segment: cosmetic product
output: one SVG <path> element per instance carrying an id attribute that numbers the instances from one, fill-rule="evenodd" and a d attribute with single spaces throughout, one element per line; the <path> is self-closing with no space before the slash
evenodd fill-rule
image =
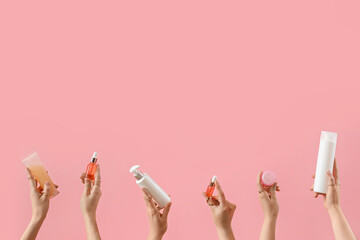
<path id="1" fill-rule="evenodd" d="M 270 171 L 264 171 L 261 176 L 261 184 L 266 187 L 269 187 L 273 185 L 276 181 L 276 176 L 274 172 Z"/>
<path id="2" fill-rule="evenodd" d="M 52 198 L 59 194 L 46 170 L 37 153 L 35 152 L 26 158 L 22 160 L 23 164 L 28 168 L 34 177 L 43 189 L 46 182 L 50 182 L 50 192 L 49 197 Z"/>
<path id="3" fill-rule="evenodd" d="M 97 152 L 94 152 L 90 162 L 87 166 L 85 174 L 85 178 L 87 178 L 91 180 L 95 180 L 95 174 L 97 167 Z"/>
<path id="4" fill-rule="evenodd" d="M 214 177 L 211 179 L 206 191 L 206 193 L 205 193 L 208 198 L 211 198 L 214 192 L 215 188 L 215 182 L 217 178 L 216 176 L 212 176 Z"/>
<path id="5" fill-rule="evenodd" d="M 314 192 L 326 194 L 328 186 L 327 181 L 327 171 L 329 170 L 333 173 L 333 166 L 335 154 L 337 139 L 337 133 L 333 132 L 321 131 L 321 135 L 319 149 L 316 169 L 314 185 Z"/>
<path id="6" fill-rule="evenodd" d="M 133 174 L 136 179 L 136 183 L 140 186 L 139 187 L 147 189 L 150 193 L 160 208 L 164 208 L 166 204 L 171 201 L 171 200 L 168 194 L 162 189 L 160 187 L 149 175 L 138 170 L 140 166 L 138 165 L 134 165 L 136 166 L 131 167 L 129 172 Z"/>

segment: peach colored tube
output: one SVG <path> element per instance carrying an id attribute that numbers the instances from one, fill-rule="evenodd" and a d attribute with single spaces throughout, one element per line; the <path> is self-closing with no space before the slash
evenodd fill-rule
<path id="1" fill-rule="evenodd" d="M 44 188 L 44 184 L 47 182 L 51 183 L 50 184 L 50 198 L 54 197 L 59 193 L 56 189 L 52 181 L 40 159 L 37 153 L 35 152 L 23 160 L 24 165 L 28 168 L 29 168 L 31 172 L 39 183 L 42 188 Z"/>

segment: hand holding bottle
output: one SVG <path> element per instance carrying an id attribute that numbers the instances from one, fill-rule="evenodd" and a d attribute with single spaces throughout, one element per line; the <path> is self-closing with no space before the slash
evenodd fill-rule
<path id="1" fill-rule="evenodd" d="M 34 177 L 29 169 L 27 169 L 27 173 L 30 186 L 30 196 L 32 207 L 32 217 L 30 223 L 21 238 L 21 240 L 32 240 L 36 239 L 36 237 L 44 220 L 45 220 L 48 210 L 49 210 L 50 184 L 49 182 L 46 182 L 43 189 L 38 183 Z M 57 189 L 58 187 L 56 184 L 55 186 Z"/>
<path id="2" fill-rule="evenodd" d="M 335 157 L 333 168 L 333 174 L 331 174 L 331 171 L 327 171 L 327 190 L 326 194 L 318 193 L 314 193 L 315 198 L 322 194 L 324 202 L 324 206 L 327 210 L 329 214 L 332 224 L 333 231 L 335 236 L 335 239 L 340 240 L 356 240 L 354 233 L 353 233 L 349 224 L 347 221 L 345 216 L 342 211 L 340 204 L 340 183 L 338 173 L 337 163 Z M 310 190 L 314 192 L 314 186 L 313 184 Z M 315 178 L 315 175 L 312 176 Z"/>
<path id="3" fill-rule="evenodd" d="M 261 181 L 262 171 L 260 171 L 257 178 L 257 184 L 259 196 L 260 203 L 264 214 L 264 218 L 260 236 L 260 240 L 275 240 L 276 222 L 279 211 L 279 204 L 276 195 L 276 191 L 281 191 L 278 187 L 276 181 L 272 186 L 268 187 L 264 187 Z"/>
<path id="4" fill-rule="evenodd" d="M 85 172 L 80 177 L 83 183 L 85 183 L 85 187 L 81 199 L 81 207 L 83 215 L 85 222 L 87 235 L 88 239 L 96 240 L 101 239 L 96 220 L 96 212 L 98 204 L 102 194 L 101 189 L 101 180 L 100 167 L 98 164 L 95 174 L 95 181 L 85 178 Z"/>
<path id="5" fill-rule="evenodd" d="M 148 240 L 158 240 L 162 239 L 163 236 L 167 230 L 168 225 L 167 224 L 168 215 L 171 207 L 171 202 L 167 203 L 164 208 L 162 214 L 156 205 L 154 201 L 152 196 L 148 190 L 144 188 L 142 188 L 142 190 L 146 207 L 148 219 L 150 224 L 150 232 L 148 238 Z"/>
<path id="6" fill-rule="evenodd" d="M 217 187 L 218 196 L 213 196 L 210 198 L 206 196 L 206 193 L 203 193 L 203 195 L 206 199 L 211 209 L 212 217 L 216 227 L 219 239 L 222 240 L 231 240 L 235 239 L 231 225 L 232 220 L 234 213 L 236 209 L 236 205 L 227 200 L 219 182 L 216 179 L 215 183 L 216 189 Z"/>

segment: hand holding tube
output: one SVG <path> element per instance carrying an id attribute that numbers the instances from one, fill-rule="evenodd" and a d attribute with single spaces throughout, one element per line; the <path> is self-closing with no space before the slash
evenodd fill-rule
<path id="1" fill-rule="evenodd" d="M 32 217 L 30 223 L 21 238 L 21 240 L 32 240 L 36 239 L 36 237 L 44 220 L 45 220 L 48 210 L 49 210 L 50 184 L 49 182 L 46 182 L 43 189 L 38 183 L 34 177 L 29 169 L 27 169 L 27 173 L 30 187 L 30 196 L 32 208 Z M 57 188 L 59 187 L 56 185 L 54 186 Z"/>
<path id="2" fill-rule="evenodd" d="M 326 194 L 318 193 L 313 193 L 315 198 L 322 194 L 324 202 L 324 206 L 327 210 L 331 221 L 334 234 L 336 240 L 357 240 L 345 216 L 342 211 L 340 204 L 340 184 L 338 171 L 336 159 L 334 159 L 333 174 L 331 174 L 331 171 L 327 171 L 327 183 L 328 185 Z M 311 191 L 314 191 L 314 184 L 311 188 Z M 315 178 L 315 175 L 312 176 Z"/>

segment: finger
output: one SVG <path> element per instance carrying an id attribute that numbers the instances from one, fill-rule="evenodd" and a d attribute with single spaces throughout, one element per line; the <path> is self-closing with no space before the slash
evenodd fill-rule
<path id="1" fill-rule="evenodd" d="M 28 179 L 31 190 L 36 190 L 36 184 L 34 178 L 34 177 L 31 172 L 28 168 L 26 168 L 27 172 Z"/>
<path id="2" fill-rule="evenodd" d="M 97 168 L 95 174 L 95 182 L 94 184 L 95 186 L 100 188 L 101 184 L 101 177 L 100 170 L 100 166 L 101 165 L 97 164 Z"/>
<path id="3" fill-rule="evenodd" d="M 60 187 L 56 184 L 54 184 L 55 188 L 56 188 Z"/>
<path id="4" fill-rule="evenodd" d="M 276 191 L 280 191 L 280 188 L 277 184 L 276 189 Z"/>
<path id="5" fill-rule="evenodd" d="M 335 179 L 335 184 L 338 184 L 339 182 L 339 177 L 337 164 L 336 157 L 334 159 L 333 174 L 333 175 Z"/>
<path id="6" fill-rule="evenodd" d="M 276 200 L 277 198 L 276 194 L 276 190 L 277 182 L 275 182 L 270 188 L 270 190 L 271 198 Z"/>
<path id="7" fill-rule="evenodd" d="M 314 198 L 317 198 L 319 195 L 320 194 L 315 192 L 314 194 Z"/>
<path id="8" fill-rule="evenodd" d="M 162 215 L 165 219 L 166 221 L 172 204 L 170 201 L 169 204 L 168 202 L 164 208 Z"/>
<path id="9" fill-rule="evenodd" d="M 144 198 L 144 200 L 145 204 L 148 209 L 153 211 L 157 211 L 156 207 L 153 200 L 152 201 L 152 196 L 148 191 L 147 189 L 143 188 L 142 190 Z"/>
<path id="10" fill-rule="evenodd" d="M 315 178 L 315 174 L 314 175 L 313 173 L 312 178 Z"/>
<path id="11" fill-rule="evenodd" d="M 312 192 L 314 189 L 314 184 L 313 184 L 310 189 Z"/>
<path id="12" fill-rule="evenodd" d="M 225 203 L 226 200 L 225 195 L 220 184 L 219 184 L 218 180 L 215 181 L 215 185 L 217 188 L 218 196 L 218 200 L 220 203 L 221 204 Z"/>
<path id="13" fill-rule="evenodd" d="M 41 198 L 44 200 L 48 199 L 50 194 L 50 183 L 48 182 L 46 182 L 44 186 L 44 191 Z"/>
<path id="14" fill-rule="evenodd" d="M 90 180 L 86 178 L 85 181 L 85 185 L 84 192 L 87 196 L 88 195 L 90 194 L 91 186 L 91 181 Z"/>
<path id="15" fill-rule="evenodd" d="M 262 172 L 261 170 L 258 174 L 257 179 L 257 183 L 258 191 L 259 193 L 264 191 L 265 190 L 262 184 L 261 185 L 261 180 Z"/>
<path id="16" fill-rule="evenodd" d="M 85 173 L 83 173 L 80 175 L 80 179 L 84 180 L 85 178 Z"/>
<path id="17" fill-rule="evenodd" d="M 334 175 L 332 175 L 330 170 L 328 170 L 327 173 L 327 177 L 328 189 L 331 190 L 329 189 L 334 189 L 335 187 L 335 180 L 333 176 Z"/>

